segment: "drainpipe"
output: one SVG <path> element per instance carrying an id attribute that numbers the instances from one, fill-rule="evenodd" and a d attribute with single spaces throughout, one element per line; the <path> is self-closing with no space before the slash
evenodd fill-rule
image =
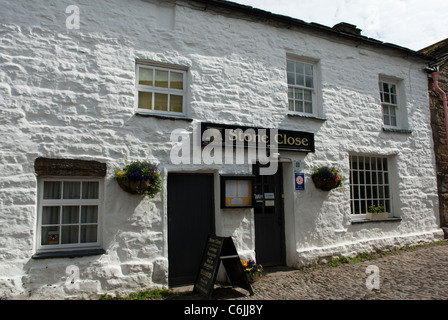
<path id="1" fill-rule="evenodd" d="M 447 145 L 448 143 L 448 117 L 447 96 L 445 92 L 440 88 L 439 83 L 439 75 L 440 77 L 439 67 L 435 66 L 437 67 L 431 68 L 427 68 L 425 69 L 430 75 L 433 80 L 433 89 L 441 95 L 443 105 L 445 121 L 445 126 L 447 141 Z M 440 225 L 444 233 L 444 239 L 448 239 L 448 229 L 447 222 L 444 216 L 443 212 L 440 212 Z M 441 191 L 439 189 L 439 196 Z"/>
<path id="2" fill-rule="evenodd" d="M 440 94 L 442 98 L 443 107 L 445 120 L 445 128 L 447 136 L 447 141 L 448 139 L 448 118 L 447 97 L 446 93 L 439 87 L 438 79 L 439 80 L 440 73 L 438 70 L 431 73 L 431 76 L 433 80 L 433 84 L 434 90 Z"/>
<path id="3" fill-rule="evenodd" d="M 434 68 L 429 68 L 425 69 L 430 75 L 433 80 L 433 89 L 441 95 L 443 106 L 445 122 L 445 131 L 447 138 L 447 143 L 448 141 L 448 113 L 447 100 L 447 96 L 445 92 L 440 88 L 439 83 L 439 75 L 440 77 L 439 67 L 432 67 Z"/>

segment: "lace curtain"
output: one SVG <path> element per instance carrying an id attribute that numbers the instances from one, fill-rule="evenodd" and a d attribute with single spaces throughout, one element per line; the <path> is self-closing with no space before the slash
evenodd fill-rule
<path id="1" fill-rule="evenodd" d="M 99 199 L 99 182 L 95 181 L 44 181 L 43 196 L 43 201 L 45 204 L 42 208 L 42 230 L 41 245 L 86 243 L 97 242 L 98 220 L 98 204 L 94 203 Z"/>

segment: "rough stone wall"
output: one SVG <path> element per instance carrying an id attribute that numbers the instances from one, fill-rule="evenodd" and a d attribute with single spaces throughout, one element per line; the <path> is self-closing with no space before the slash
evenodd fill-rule
<path id="1" fill-rule="evenodd" d="M 308 154 L 285 152 L 283 158 L 303 161 L 303 171 L 306 175 L 306 191 L 293 192 L 293 169 L 291 163 L 284 162 L 284 176 L 287 262 L 290 266 L 296 266 L 318 261 L 321 257 L 395 247 L 420 241 L 430 241 L 439 237 L 437 190 L 428 103 L 427 85 L 423 62 L 396 53 L 314 34 L 221 15 L 203 9 L 196 10 L 183 3 L 176 6 L 160 6 L 155 2 L 135 0 L 131 1 L 14 1 L 0 0 L 0 43 L 0 135 L 0 297 L 18 296 L 35 298 L 90 297 L 103 292 L 122 293 L 152 286 L 168 285 L 166 184 L 168 172 L 201 170 L 215 173 L 215 188 L 219 188 L 219 173 L 250 173 L 251 165 L 174 165 L 170 162 L 171 132 L 178 128 L 190 133 L 202 122 L 216 122 L 249 126 L 313 132 L 316 140 L 316 152 Z M 102 245 L 105 255 L 70 259 L 32 259 L 36 246 L 38 178 L 33 164 L 39 157 L 91 160 L 106 164 L 107 172 L 104 182 L 104 202 L 102 216 Z M 393 169 L 394 215 L 403 218 L 401 223 L 351 225 L 348 179 L 350 154 L 382 155 L 390 157 Z M 135 63 L 139 59 L 187 67 L 188 71 L 187 117 L 193 121 L 159 119 L 135 114 Z M 286 54 L 318 61 L 317 87 L 323 120 L 287 116 Z M 145 160 L 160 162 L 163 171 L 164 189 L 153 201 L 125 194 L 113 179 L 114 168 L 122 167 L 128 160 Z M 378 74 L 402 79 L 410 133 L 383 132 L 378 89 Z M 242 257 L 254 257 L 254 227 L 252 210 L 221 210 L 217 199 L 215 216 L 217 235 L 232 236 Z M 339 166 L 346 177 L 345 188 L 328 193 L 315 189 L 309 174 L 318 165 Z M 74 3 L 80 7 L 80 29 L 66 29 L 66 8 Z M 71 285 L 74 265 L 79 272 L 78 281 Z"/>
<path id="2" fill-rule="evenodd" d="M 445 117 L 440 93 L 434 91 L 432 79 L 429 79 L 429 92 L 431 115 L 431 122 L 433 130 L 434 144 L 437 166 L 437 177 L 439 192 L 440 225 L 444 228 L 448 228 L 448 148 L 445 124 Z M 448 63 L 446 62 L 440 66 L 440 71 L 439 86 L 444 92 L 448 92 Z"/>

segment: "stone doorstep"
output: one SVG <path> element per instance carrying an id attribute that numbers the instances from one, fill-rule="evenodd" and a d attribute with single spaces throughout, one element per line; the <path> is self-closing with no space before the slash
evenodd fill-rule
<path id="1" fill-rule="evenodd" d="M 444 239 L 448 239 L 448 227 L 442 227 L 442 229 L 444 233 Z"/>
<path id="2" fill-rule="evenodd" d="M 187 285 L 172 287 L 173 292 L 177 293 L 192 292 L 194 287 L 193 283 L 192 285 Z"/>

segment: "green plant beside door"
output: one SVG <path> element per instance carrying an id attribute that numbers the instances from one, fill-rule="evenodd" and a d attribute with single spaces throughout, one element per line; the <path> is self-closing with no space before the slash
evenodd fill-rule
<path id="1" fill-rule="evenodd" d="M 263 273 L 263 267 L 261 264 L 257 264 L 255 261 L 251 260 L 241 260 L 242 265 L 244 269 L 244 272 L 249 282 L 254 282 L 261 278 Z"/>

